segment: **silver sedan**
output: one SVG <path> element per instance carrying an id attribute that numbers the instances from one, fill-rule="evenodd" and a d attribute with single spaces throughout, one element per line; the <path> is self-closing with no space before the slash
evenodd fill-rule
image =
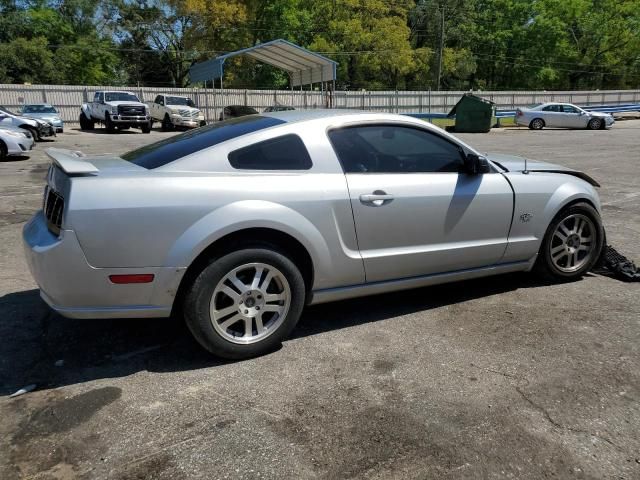
<path id="1" fill-rule="evenodd" d="M 614 123 L 614 119 L 612 115 L 607 113 L 587 111 L 577 106 L 566 103 L 562 103 L 548 102 L 529 109 L 517 109 L 515 119 L 516 123 L 521 126 L 525 126 L 535 130 L 539 130 L 545 127 L 600 130 L 611 128 Z"/>
<path id="2" fill-rule="evenodd" d="M 121 155 L 90 155 L 52 148 L 43 209 L 24 226 L 23 239 L 30 270 L 40 286 L 42 298 L 58 313 L 72 318 L 161 317 L 180 310 L 194 336 L 210 353 L 229 358 L 245 358 L 272 350 L 290 333 L 307 305 L 510 272 L 535 270 L 545 276 L 561 280 L 580 278 L 594 265 L 601 251 L 604 237 L 596 182 L 586 174 L 556 165 L 501 155 L 483 155 L 443 130 L 419 120 L 397 115 L 328 110 L 278 112 L 247 116 L 209 125 Z"/>

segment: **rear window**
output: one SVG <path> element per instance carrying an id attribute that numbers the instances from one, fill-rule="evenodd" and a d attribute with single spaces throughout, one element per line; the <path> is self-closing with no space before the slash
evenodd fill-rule
<path id="1" fill-rule="evenodd" d="M 148 169 L 153 169 L 163 166 L 183 157 L 231 139 L 250 133 L 287 122 L 282 120 L 269 117 L 257 116 L 246 116 L 209 125 L 174 136 L 129 152 L 123 155 L 123 159 Z"/>
<path id="2" fill-rule="evenodd" d="M 264 170 L 307 170 L 311 168 L 312 162 L 307 150 L 302 140 L 296 135 L 290 134 L 260 142 L 231 152 L 228 157 L 231 166 L 237 169 Z"/>

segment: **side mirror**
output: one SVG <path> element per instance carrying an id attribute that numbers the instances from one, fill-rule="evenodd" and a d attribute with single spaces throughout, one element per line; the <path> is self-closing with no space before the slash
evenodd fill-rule
<path id="1" fill-rule="evenodd" d="M 474 175 L 488 173 L 491 171 L 490 166 L 488 161 L 485 157 L 470 153 L 465 156 L 464 161 L 464 165 L 466 173 Z"/>

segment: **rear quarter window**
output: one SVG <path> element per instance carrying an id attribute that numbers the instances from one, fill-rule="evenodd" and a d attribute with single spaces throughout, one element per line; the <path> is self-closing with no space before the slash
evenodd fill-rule
<path id="1" fill-rule="evenodd" d="M 209 125 L 180 134 L 126 153 L 121 158 L 148 169 L 154 169 L 168 164 L 183 157 L 237 137 L 287 122 L 274 118 L 254 115 L 229 120 Z"/>
<path id="2" fill-rule="evenodd" d="M 228 156 L 229 162 L 233 168 L 247 170 L 309 170 L 312 166 L 312 162 L 305 145 L 301 138 L 293 134 L 289 134 L 253 144 L 231 152 Z"/>

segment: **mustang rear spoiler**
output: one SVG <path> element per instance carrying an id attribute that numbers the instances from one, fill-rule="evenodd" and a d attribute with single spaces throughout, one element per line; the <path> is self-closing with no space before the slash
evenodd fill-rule
<path id="1" fill-rule="evenodd" d="M 70 175 L 88 175 L 97 174 L 99 170 L 91 163 L 83 158 L 85 156 L 81 152 L 65 149 L 53 148 L 49 148 L 46 152 L 48 156 L 52 159 L 53 163 L 59 167 L 66 173 Z"/>

